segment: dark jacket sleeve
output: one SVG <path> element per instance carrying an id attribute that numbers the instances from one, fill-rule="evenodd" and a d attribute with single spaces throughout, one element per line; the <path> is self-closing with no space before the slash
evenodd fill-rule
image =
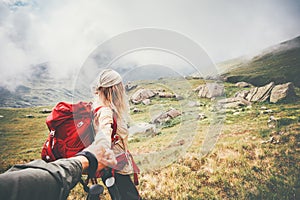
<path id="1" fill-rule="evenodd" d="M 77 160 L 73 159 L 61 159 L 51 163 L 47 163 L 42 160 L 38 160 L 31 162 L 27 164 L 20 165 L 16 165 L 6 172 L 0 175 L 0 199 L 6 199 L 17 200 L 21 199 L 24 200 L 28 199 L 33 200 L 37 199 L 54 200 L 59 200 L 66 199 L 69 194 L 70 190 L 77 184 L 81 177 L 82 167 L 81 163 Z"/>

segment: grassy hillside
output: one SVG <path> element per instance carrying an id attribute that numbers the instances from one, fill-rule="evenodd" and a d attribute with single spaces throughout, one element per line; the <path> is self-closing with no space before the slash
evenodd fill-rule
<path id="1" fill-rule="evenodd" d="M 274 47 L 269 48 L 259 55 L 255 56 L 255 57 L 248 61 L 240 62 L 237 63 L 235 58 L 235 62 L 229 63 L 227 62 L 219 65 L 225 67 L 230 68 L 229 72 L 223 74 L 223 76 L 227 78 L 227 81 L 234 83 L 240 81 L 244 81 L 249 82 L 257 86 L 261 86 L 273 81 L 277 84 L 289 82 L 293 82 L 298 88 L 300 85 L 300 80 L 299 76 L 300 72 L 300 37 L 285 42 L 278 45 Z"/>
<path id="2" fill-rule="evenodd" d="M 46 137 L 47 132 L 47 128 L 45 122 L 47 115 L 39 112 L 46 107 L 36 107 L 34 108 L 1 108 L 0 111 L 1 118 L 0 119 L 0 171 L 2 172 L 12 165 L 16 163 L 28 162 L 34 159 L 40 158 L 40 153 L 42 145 Z M 26 116 L 33 116 L 33 118 L 29 118 Z"/>
<path id="3" fill-rule="evenodd" d="M 132 153 L 140 155 L 154 151 L 163 151 L 173 147 L 180 149 L 181 145 L 175 146 L 169 141 L 178 136 L 178 130 L 183 134 L 196 133 L 191 139 L 191 145 L 171 163 L 166 164 L 162 167 L 147 171 L 143 170 L 140 176 L 140 183 L 138 187 L 141 192 L 143 199 L 155 200 L 170 199 L 281 199 L 300 199 L 300 110 L 300 101 L 287 104 L 253 104 L 252 107 L 247 107 L 227 110 L 221 134 L 216 145 L 208 155 L 201 155 L 201 149 L 205 135 L 210 125 L 213 111 L 212 102 L 205 99 L 200 99 L 191 91 L 185 91 L 183 86 L 187 80 L 161 80 L 157 82 L 144 82 L 138 83 L 147 88 L 153 88 L 162 87 L 168 83 L 182 93 L 185 98 L 183 101 L 195 101 L 202 104 L 198 107 L 191 107 L 185 112 L 204 112 L 209 118 L 202 120 L 188 119 L 182 116 L 180 120 L 174 119 L 171 123 L 162 125 L 157 135 L 135 135 L 129 143 Z M 46 107 L 35 107 L 33 108 L 14 108 L 0 109 L 0 166 L 0 171 L 3 172 L 13 164 L 26 162 L 40 157 L 40 151 L 47 134 L 47 128 L 45 124 L 46 115 L 39 112 Z M 165 110 L 171 107 L 182 109 L 179 102 L 175 100 L 154 98 L 149 106 L 137 105 L 131 107 L 136 107 L 142 111 L 135 113 L 131 112 L 132 121 L 138 122 L 143 121 L 148 122 L 157 110 Z M 81 185 L 77 185 L 71 192 L 69 199 L 84 199 L 85 195 Z M 271 114 L 278 119 L 277 128 L 270 129 L 267 125 L 267 121 Z M 236 89 L 232 84 L 226 82 L 225 86 L 227 95 L 233 94 Z M 188 84 L 193 88 L 204 81 L 201 80 L 189 80 Z M 272 113 L 263 114 L 262 105 L 272 110 Z M 193 121 L 192 126 L 184 126 L 183 123 Z M 103 199 L 109 199 L 106 190 Z M 33 118 L 25 117 L 32 114 Z"/>

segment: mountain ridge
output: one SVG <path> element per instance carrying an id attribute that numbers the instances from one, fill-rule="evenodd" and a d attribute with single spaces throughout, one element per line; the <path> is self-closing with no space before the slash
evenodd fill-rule
<path id="1" fill-rule="evenodd" d="M 249 59 L 249 57 L 245 56 L 232 59 L 217 64 L 222 77 L 227 81 L 233 83 L 240 81 L 245 81 L 257 86 L 261 86 L 271 82 L 278 84 L 289 82 L 293 82 L 296 87 L 300 87 L 300 79 L 298 76 L 300 73 L 300 35 L 290 40 L 285 41 L 265 49 L 260 53 Z M 32 65 L 25 75 L 24 73 L 19 77 L 13 77 L 13 79 L 8 81 L 10 83 L 16 85 L 12 85 L 12 89 L 4 86 L 0 86 L 0 107 L 26 107 L 52 105 L 60 101 L 71 101 L 75 99 L 91 98 L 91 91 L 88 89 L 84 89 L 76 88 L 76 92 L 74 89 L 73 80 L 75 80 L 75 73 L 68 75 L 68 78 L 62 79 L 55 78 L 53 73 L 52 75 L 48 63 L 42 63 L 37 65 Z M 157 66 L 152 66 L 156 73 L 152 74 L 147 74 L 149 78 L 155 75 L 158 79 L 157 70 Z M 127 70 L 124 77 L 124 81 L 130 81 L 130 77 L 126 75 Z M 133 71 L 139 75 L 134 77 L 139 77 L 141 69 L 138 69 Z M 172 74 L 164 73 L 166 75 L 173 76 Z M 148 70 L 147 73 L 152 72 Z"/>
<path id="2" fill-rule="evenodd" d="M 300 79 L 298 76 L 300 73 L 300 35 L 290 40 L 285 41 L 278 44 L 265 49 L 260 53 L 248 60 L 242 59 L 242 57 L 234 59 L 231 62 L 229 61 L 218 64 L 219 68 L 223 69 L 223 73 L 221 76 L 227 81 L 233 83 L 241 81 L 245 81 L 257 86 L 261 86 L 266 84 L 270 82 L 275 82 L 276 84 L 280 84 L 288 82 L 293 82 L 294 86 L 300 87 Z M 232 62 L 235 61 L 236 63 Z"/>

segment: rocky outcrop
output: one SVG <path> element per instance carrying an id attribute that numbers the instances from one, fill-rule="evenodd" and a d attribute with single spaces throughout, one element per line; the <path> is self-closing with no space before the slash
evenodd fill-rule
<path id="1" fill-rule="evenodd" d="M 251 89 L 247 95 L 245 99 L 248 101 L 253 102 L 263 102 L 267 100 L 270 96 L 272 90 L 275 85 L 274 82 L 270 82 L 270 83 L 262 87 L 256 87 Z"/>
<path id="2" fill-rule="evenodd" d="M 148 99 L 155 96 L 156 94 L 153 90 L 147 89 L 140 89 L 138 90 L 132 95 L 130 99 L 132 103 L 137 104 L 141 103 L 143 100 Z"/>
<path id="3" fill-rule="evenodd" d="M 198 92 L 198 96 L 201 98 L 211 98 L 221 96 L 224 94 L 224 86 L 216 83 L 208 83 L 201 85 L 197 87 L 194 91 Z"/>
<path id="4" fill-rule="evenodd" d="M 177 110 L 173 108 L 168 111 L 161 114 L 153 119 L 152 122 L 156 124 L 160 124 L 168 121 L 177 117 L 181 115 L 181 113 Z"/>
<path id="5" fill-rule="evenodd" d="M 269 102 L 275 103 L 282 100 L 290 100 L 288 99 L 293 98 L 297 95 L 295 93 L 293 84 L 290 82 L 285 84 L 277 85 L 276 85 L 272 82 L 270 82 L 270 83 L 262 87 L 257 87 L 253 88 L 249 91 L 243 90 L 245 91 L 240 91 L 235 94 L 233 98 L 228 98 L 220 100 L 217 102 L 224 108 L 234 108 L 242 106 L 247 106 L 251 105 L 251 102 L 263 102 L 269 100 L 271 101 Z M 265 114 L 271 113 L 274 111 L 265 109 L 260 113 Z"/>
<path id="6" fill-rule="evenodd" d="M 287 83 L 279 85 L 277 85 L 272 89 L 270 97 L 270 102 L 275 103 L 279 101 L 285 100 L 289 100 L 287 99 L 295 97 L 295 93 L 293 84 L 290 82 Z"/>
<path id="7" fill-rule="evenodd" d="M 295 97 L 296 96 L 293 84 L 291 82 L 275 86 L 274 82 L 270 82 L 269 84 L 265 85 L 266 86 L 252 88 L 250 91 L 246 90 L 240 91 L 235 94 L 233 98 L 229 98 L 218 101 L 218 102 L 226 108 L 231 108 L 235 107 L 240 106 L 250 105 L 250 102 L 263 102 L 269 100 L 271 101 L 269 102 L 275 103 L 282 100 L 288 100 Z"/>

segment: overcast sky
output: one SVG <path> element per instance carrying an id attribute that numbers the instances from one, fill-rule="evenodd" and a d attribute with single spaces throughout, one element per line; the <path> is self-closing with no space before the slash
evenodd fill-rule
<path id="1" fill-rule="evenodd" d="M 26 70 L 29 65 L 45 62 L 52 62 L 54 70 L 61 69 L 70 70 L 79 68 L 91 52 L 104 41 L 123 32 L 146 27 L 150 27 L 173 30 L 190 38 L 203 47 L 214 63 L 244 55 L 254 54 L 267 47 L 300 35 L 300 0 L 203 0 L 176 0 L 151 0 L 146 1 L 138 0 L 133 1 L 127 0 L 112 1 L 92 0 L 53 0 L 49 1 L 41 0 L 0 0 L 0 59 L 1 81 L 8 77 Z"/>

